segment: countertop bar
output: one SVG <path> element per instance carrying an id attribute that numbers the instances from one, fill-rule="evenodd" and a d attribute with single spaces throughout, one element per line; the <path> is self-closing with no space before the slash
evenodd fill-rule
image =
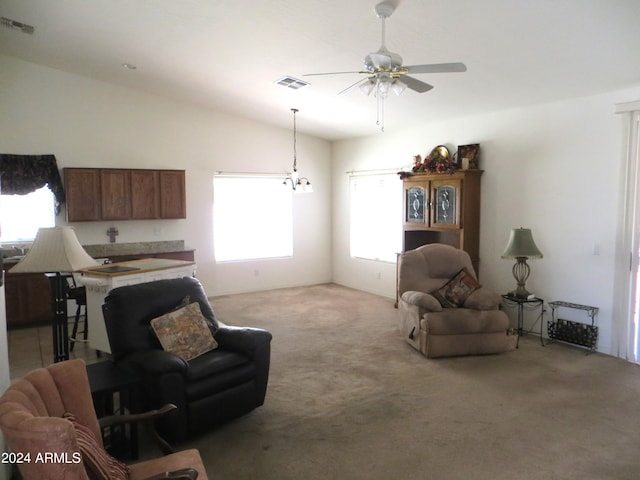
<path id="1" fill-rule="evenodd" d="M 91 257 L 98 259 L 101 258 L 107 258 L 120 256 L 147 255 L 182 252 L 191 252 L 196 249 L 185 247 L 183 240 L 172 240 L 170 241 L 138 242 L 83 245 L 83 247 Z M 0 253 L 4 258 L 4 263 L 17 263 L 24 255 L 21 249 L 6 247 L 0 249 Z"/>
<path id="2" fill-rule="evenodd" d="M 171 241 L 143 242 L 119 243 L 114 243 L 90 245 L 83 245 L 83 247 L 92 258 L 107 258 L 113 256 L 127 255 L 150 254 L 174 252 L 187 251 L 193 251 L 193 249 L 185 248 L 184 240 L 175 240 Z"/>
<path id="3" fill-rule="evenodd" d="M 196 262 L 178 260 L 155 258 L 151 258 L 108 264 L 102 266 L 85 269 L 78 271 L 83 275 L 89 276 L 110 277 L 125 275 L 135 274 L 190 265 L 194 265 Z"/>

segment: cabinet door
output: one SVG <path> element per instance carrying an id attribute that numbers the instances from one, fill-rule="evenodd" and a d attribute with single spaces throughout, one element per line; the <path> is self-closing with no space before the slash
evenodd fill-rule
<path id="1" fill-rule="evenodd" d="M 432 208 L 431 215 L 431 227 L 459 229 L 461 227 L 460 222 L 461 184 L 460 180 L 451 179 L 449 180 L 437 180 L 431 182 L 431 204 Z"/>
<path id="2" fill-rule="evenodd" d="M 428 216 L 429 212 L 428 206 L 429 198 L 427 184 L 423 183 L 417 183 L 405 182 L 404 211 L 404 220 L 405 224 L 424 225 L 428 224 L 429 220 Z"/>
<path id="3" fill-rule="evenodd" d="M 185 174 L 185 170 L 159 170 L 160 196 L 160 217 L 164 219 L 179 218 L 186 218 Z"/>
<path id="4" fill-rule="evenodd" d="M 131 174 L 130 170 L 109 169 L 100 169 L 101 199 L 101 216 L 103 220 L 126 220 L 131 218 Z"/>
<path id="5" fill-rule="evenodd" d="M 17 274 L 13 274 L 7 273 L 6 278 L 6 310 L 7 324 L 9 328 L 28 326 L 41 323 L 50 323 L 52 316 L 52 309 L 50 283 L 44 274 L 21 273 Z"/>
<path id="6" fill-rule="evenodd" d="M 131 218 L 136 219 L 152 219 L 159 218 L 160 206 L 159 172 L 154 170 L 131 170 Z"/>
<path id="7" fill-rule="evenodd" d="M 93 221 L 100 220 L 100 178 L 98 169 L 82 168 L 64 168 L 67 222 L 86 221 Z"/>

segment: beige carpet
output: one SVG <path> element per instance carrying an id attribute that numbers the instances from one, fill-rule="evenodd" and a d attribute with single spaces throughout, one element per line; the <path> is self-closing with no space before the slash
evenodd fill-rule
<path id="1" fill-rule="evenodd" d="M 640 479 L 640 367 L 600 354 L 585 355 L 584 350 L 558 343 L 541 347 L 537 336 L 522 337 L 519 349 L 502 355 L 428 360 L 404 343 L 397 330 L 397 311 L 390 300 L 332 284 L 212 298 L 212 305 L 224 323 L 267 328 L 273 333 L 271 375 L 265 406 L 185 445 L 199 447 L 211 479 L 313 480 L 318 479 L 473 479 L 477 480 L 518 479 Z"/>

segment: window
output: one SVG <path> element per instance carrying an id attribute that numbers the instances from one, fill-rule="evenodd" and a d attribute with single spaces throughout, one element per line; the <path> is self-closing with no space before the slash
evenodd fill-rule
<path id="1" fill-rule="evenodd" d="M 402 245 L 402 183 L 395 174 L 351 176 L 350 181 L 350 246 L 351 256 L 361 258 L 391 262 L 396 262 L 396 253 L 401 251 Z"/>
<path id="2" fill-rule="evenodd" d="M 0 243 L 14 242 L 33 241 L 39 228 L 55 226 L 55 206 L 53 193 L 45 186 L 31 193 L 24 195 L 0 195 Z"/>
<path id="3" fill-rule="evenodd" d="M 240 175 L 233 176 L 215 175 L 214 180 L 214 245 L 216 261 L 220 262 L 227 261 L 282 257 L 289 257 L 293 255 L 293 220 L 292 189 L 282 185 L 283 177 Z"/>

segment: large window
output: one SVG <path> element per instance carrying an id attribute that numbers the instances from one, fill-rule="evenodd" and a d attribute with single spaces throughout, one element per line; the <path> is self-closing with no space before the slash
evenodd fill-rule
<path id="1" fill-rule="evenodd" d="M 282 185 L 283 179 L 265 176 L 257 176 L 243 175 L 231 176 L 215 175 L 214 180 L 214 243 L 216 262 L 282 257 L 289 257 L 293 255 L 293 220 L 292 189 Z"/>
<path id="2" fill-rule="evenodd" d="M 396 253 L 401 251 L 402 245 L 402 183 L 395 174 L 359 175 L 350 177 L 350 246 L 351 256 L 368 259 L 392 262 L 396 262 Z"/>
<path id="3" fill-rule="evenodd" d="M 24 195 L 0 195 L 0 243 L 33 241 L 39 228 L 55 226 L 55 211 L 54 196 L 48 187 L 42 187 L 34 192 Z"/>

